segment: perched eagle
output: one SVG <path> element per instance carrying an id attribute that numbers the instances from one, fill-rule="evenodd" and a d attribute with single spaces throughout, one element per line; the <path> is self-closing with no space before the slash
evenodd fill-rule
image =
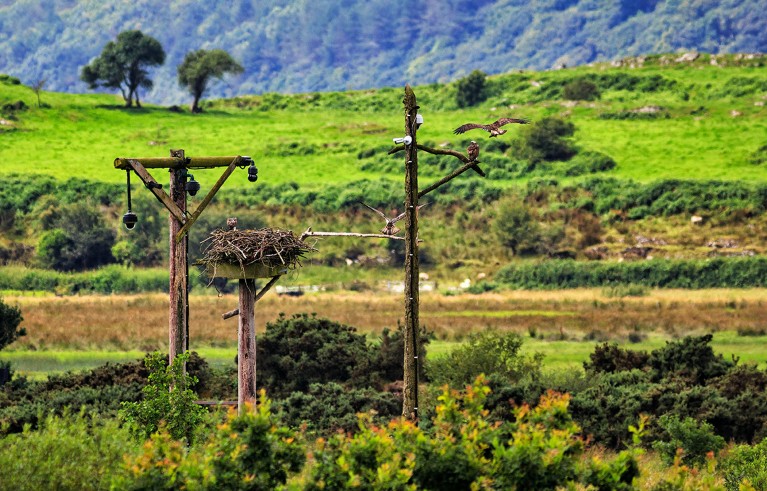
<path id="1" fill-rule="evenodd" d="M 470 145 L 467 148 L 467 153 L 469 160 L 473 162 L 474 161 L 478 158 L 479 154 L 479 145 L 475 142 L 477 141 L 471 141 Z"/>
<path id="2" fill-rule="evenodd" d="M 496 137 L 504 134 L 508 131 L 500 128 L 500 127 L 510 123 L 527 124 L 530 122 L 524 119 L 508 118 L 502 118 L 492 123 L 487 125 L 472 123 L 464 124 L 454 130 L 454 134 L 460 134 L 473 129 L 482 129 L 489 132 L 491 137 Z"/>
<path id="3" fill-rule="evenodd" d="M 390 219 L 381 211 L 366 204 L 366 203 L 359 201 L 362 205 L 373 211 L 382 217 L 386 222 L 386 224 L 383 229 L 380 230 L 383 235 L 395 235 L 401 230 L 394 224 L 406 216 L 406 212 L 401 213 L 394 218 Z M 427 204 L 417 206 L 417 210 L 418 210 Z"/>

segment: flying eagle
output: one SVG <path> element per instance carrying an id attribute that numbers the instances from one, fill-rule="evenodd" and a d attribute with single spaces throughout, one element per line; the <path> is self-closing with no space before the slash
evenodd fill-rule
<path id="1" fill-rule="evenodd" d="M 390 219 L 381 211 L 377 209 L 372 207 L 361 201 L 358 202 L 381 216 L 386 222 L 386 224 L 383 229 L 380 230 L 383 235 L 388 235 L 392 236 L 397 234 L 401 229 L 395 226 L 396 222 L 402 219 L 406 216 L 406 212 L 401 213 L 394 218 Z M 422 204 L 417 207 L 417 211 L 418 210 L 427 204 Z"/>
<path id="2" fill-rule="evenodd" d="M 513 118 L 502 118 L 488 125 L 472 123 L 468 123 L 458 127 L 454 130 L 454 134 L 460 134 L 473 129 L 482 129 L 489 132 L 491 138 L 505 134 L 508 131 L 500 128 L 509 123 L 528 124 L 528 120 Z"/>
<path id="3" fill-rule="evenodd" d="M 478 158 L 479 154 L 479 145 L 475 142 L 477 141 L 471 141 L 470 145 L 467 148 L 467 153 L 469 160 L 473 162 L 474 161 Z"/>

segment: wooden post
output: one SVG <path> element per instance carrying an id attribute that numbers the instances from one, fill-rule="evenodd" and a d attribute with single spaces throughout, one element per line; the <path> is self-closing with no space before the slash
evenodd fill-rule
<path id="1" fill-rule="evenodd" d="M 246 403 L 256 404 L 256 346 L 255 323 L 256 284 L 254 279 L 239 279 L 239 313 L 238 336 L 238 414 L 242 414 Z"/>
<path id="2" fill-rule="evenodd" d="M 176 236 L 184 224 L 171 213 L 169 220 L 170 249 L 169 256 L 169 298 L 169 363 L 173 361 L 176 356 L 186 350 L 188 345 L 188 317 L 187 258 L 187 240 L 176 241 Z M 182 212 L 186 212 L 185 168 L 170 168 L 170 187 L 169 192 L 170 198 Z M 184 150 L 171 150 L 171 157 L 180 156 L 183 160 Z"/>
<path id="3" fill-rule="evenodd" d="M 416 117 L 418 110 L 415 96 L 410 86 L 406 84 L 404 101 L 405 109 L 405 135 L 412 138 L 410 144 L 406 145 L 405 204 L 406 219 L 405 238 L 405 308 L 403 410 L 403 417 L 418 421 L 418 373 L 419 333 L 419 265 L 417 236 L 418 236 L 417 210 L 418 202 L 418 170 L 416 132 Z"/>

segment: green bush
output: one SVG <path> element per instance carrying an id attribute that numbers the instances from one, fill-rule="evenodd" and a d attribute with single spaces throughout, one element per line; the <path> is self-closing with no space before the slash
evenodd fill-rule
<path id="1" fill-rule="evenodd" d="M 510 249 L 514 255 L 530 252 L 534 250 L 538 244 L 542 232 L 540 224 L 535 218 L 527 205 L 517 199 L 512 199 L 498 204 L 497 214 L 492 224 L 492 229 L 501 245 Z"/>
<path id="2" fill-rule="evenodd" d="M 294 392 L 307 392 L 312 384 L 339 383 L 351 388 L 381 387 L 384 383 L 402 379 L 403 344 L 401 331 L 391 334 L 385 332 L 378 346 L 369 346 L 366 337 L 356 332 L 356 328 L 307 314 L 296 314 L 289 318 L 282 315 L 274 322 L 267 324 L 265 334 L 259 339 L 257 356 L 259 383 L 276 398 L 286 397 Z M 422 333 L 422 350 L 429 337 Z"/>
<path id="3" fill-rule="evenodd" d="M 394 420 L 386 427 L 379 427 L 372 422 L 369 415 L 361 415 L 359 431 L 353 435 L 339 433 L 326 440 L 318 440 L 314 454 L 315 462 L 306 486 L 307 490 L 330 489 L 408 490 L 413 489 L 451 490 L 456 489 L 526 489 L 549 490 L 574 487 L 576 483 L 589 484 L 598 489 L 629 490 L 637 474 L 636 453 L 632 451 L 621 452 L 612 462 L 586 461 L 581 459 L 585 442 L 578 436 L 579 429 L 567 413 L 568 397 L 551 393 L 542 397 L 537 407 L 521 406 L 514 410 L 514 421 L 497 424 L 490 421 L 484 406 L 489 390 L 480 377 L 462 393 L 446 389 L 439 398 L 434 418 L 423 429 L 406 420 Z"/>
<path id="4" fill-rule="evenodd" d="M 716 258 L 701 260 L 676 260 L 656 259 L 652 261 L 622 262 L 597 261 L 591 262 L 552 259 L 533 263 L 512 263 L 499 269 L 494 278 L 495 281 L 507 287 L 529 289 L 550 289 L 592 287 L 604 287 L 604 285 L 640 285 L 653 288 L 742 288 L 767 286 L 767 258 L 759 257 L 747 258 Z"/>
<path id="5" fill-rule="evenodd" d="M 478 70 L 474 70 L 467 76 L 461 79 L 456 82 L 456 105 L 460 108 L 473 106 L 483 101 L 487 98 L 486 85 L 486 74 Z"/>
<path id="6" fill-rule="evenodd" d="M 60 271 L 80 271 L 93 268 L 114 262 L 111 250 L 115 239 L 115 234 L 113 230 L 107 227 L 100 212 L 92 206 L 86 203 L 74 203 L 61 208 L 60 215 L 53 225 L 55 227 L 41 236 L 37 253 L 40 260 L 44 267 L 50 268 Z"/>
<path id="7" fill-rule="evenodd" d="M 533 124 L 522 127 L 521 136 L 518 141 L 517 154 L 533 162 L 550 161 L 567 161 L 577 153 L 577 149 L 569 139 L 575 133 L 575 127 L 573 123 L 556 117 L 546 117 Z"/>
<path id="8" fill-rule="evenodd" d="M 513 382 L 518 382 L 523 379 L 530 378 L 534 379 L 540 375 L 542 355 L 524 356 L 520 352 L 523 342 L 521 336 L 515 333 L 505 333 L 489 331 L 471 334 L 467 340 L 448 354 L 428 361 L 427 374 L 431 381 L 438 386 L 447 385 L 453 388 L 461 388 L 470 383 L 482 374 L 489 376 L 493 374 L 497 374 Z"/>
<path id="9" fill-rule="evenodd" d="M 113 480 L 113 489 L 208 489 L 212 490 L 227 489 L 266 491 L 281 488 L 286 482 L 289 474 L 300 471 L 305 461 L 305 451 L 295 432 L 278 424 L 270 409 L 270 403 L 262 393 L 258 408 L 246 407 L 239 416 L 235 411 L 230 411 L 225 419 L 201 446 L 186 447 L 164 430 L 153 434 L 140 450 L 125 460 L 124 473 Z"/>
<path id="10" fill-rule="evenodd" d="M 575 79 L 565 85 L 562 91 L 563 97 L 568 100 L 579 101 L 591 101 L 599 99 L 601 95 L 600 94 L 599 89 L 595 83 L 586 79 Z"/>
<path id="11" fill-rule="evenodd" d="M 0 446 L 0 490 L 16 491 L 49 489 L 90 490 L 108 490 L 112 480 L 124 472 L 122 467 L 124 454 L 136 451 L 138 445 L 132 441 L 126 429 L 121 427 L 116 420 L 107 418 L 90 419 L 84 410 L 74 415 L 66 412 L 61 416 L 48 415 L 41 421 L 38 429 L 33 432 L 28 425 L 22 433 L 3 437 Z"/>
<path id="12" fill-rule="evenodd" d="M 679 449 L 683 449 L 682 460 L 687 465 L 699 466 L 705 462 L 707 454 L 711 452 L 715 454 L 725 446 L 725 439 L 713 433 L 713 427 L 709 423 L 697 421 L 689 417 L 681 419 L 676 415 L 662 415 L 658 422 L 664 433 L 665 438 L 654 442 L 653 447 L 658 451 L 665 462 L 669 465 L 673 463 Z"/>
<path id="13" fill-rule="evenodd" d="M 305 427 L 308 431 L 323 434 L 329 434 L 341 430 L 352 433 L 357 427 L 357 413 L 374 411 L 378 422 L 385 421 L 401 414 L 402 399 L 389 392 L 383 392 L 370 388 L 347 389 L 334 381 L 322 384 L 311 384 L 307 392 L 294 392 L 285 398 L 275 401 L 275 406 L 285 424 L 291 427 Z M 402 360 L 400 356 L 400 368 L 402 368 Z"/>
<path id="14" fill-rule="evenodd" d="M 23 319 L 19 306 L 12 306 L 5 303 L 2 297 L 0 297 L 0 351 L 20 337 L 26 335 L 26 331 L 23 327 L 19 327 Z"/>
<path id="15" fill-rule="evenodd" d="M 162 427 L 175 439 L 191 442 L 196 429 L 200 424 L 206 411 L 203 407 L 194 402 L 197 398 L 191 387 L 197 382 L 197 378 L 184 372 L 184 364 L 189 360 L 190 354 L 184 353 L 177 355 L 169 366 L 166 360 L 166 355 L 158 351 L 147 356 L 144 361 L 147 368 L 150 372 L 147 385 L 142 389 L 143 399 L 137 402 L 123 402 L 120 414 L 121 419 L 126 422 L 135 436 L 140 439 L 146 439 Z"/>
<path id="16" fill-rule="evenodd" d="M 98 415 L 106 417 L 116 416 L 122 401 L 138 401 L 141 397 L 141 389 L 146 382 L 147 372 L 139 361 L 131 363 L 107 364 L 88 371 L 50 375 L 46 381 L 30 381 L 23 377 L 17 377 L 5 385 L 0 392 L 0 435 L 21 432 L 25 426 L 36 427 L 40 416 L 54 414 L 61 415 L 67 410 L 85 407 L 89 415 Z"/>
<path id="17" fill-rule="evenodd" d="M 720 462 L 720 471 L 724 477 L 725 487 L 728 491 L 739 491 L 743 483 L 747 480 L 749 484 L 759 491 L 767 491 L 767 438 L 754 446 L 744 445 L 740 445 L 733 447 L 725 458 Z"/>

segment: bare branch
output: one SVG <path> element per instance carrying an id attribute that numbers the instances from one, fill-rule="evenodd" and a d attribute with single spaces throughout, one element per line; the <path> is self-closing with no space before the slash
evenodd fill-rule
<path id="1" fill-rule="evenodd" d="M 469 169 L 473 170 L 483 177 L 487 176 L 476 164 L 480 162 L 478 160 L 472 161 L 463 153 L 450 149 L 438 149 L 417 144 L 416 147 L 420 150 L 437 155 L 450 155 L 457 158 L 466 164 L 470 164 L 466 167 L 462 168 L 450 175 L 451 177 L 443 182 L 441 180 L 439 185 L 441 185 Z M 405 150 L 404 144 L 390 149 L 387 154 L 393 154 Z M 419 192 L 419 197 L 422 196 Z"/>
<path id="2" fill-rule="evenodd" d="M 418 195 L 419 199 L 434 190 L 451 180 L 468 170 L 471 169 L 475 171 L 479 171 L 484 178 L 484 172 L 481 172 L 477 164 L 480 162 L 475 160 L 466 164 L 458 169 L 457 169 L 447 176 L 432 184 L 420 191 L 419 191 Z"/>
<path id="3" fill-rule="evenodd" d="M 376 234 L 355 233 L 351 232 L 314 232 L 309 229 L 301 235 L 301 240 L 305 237 L 312 236 L 345 236 L 356 237 L 377 238 L 381 238 L 399 240 L 404 240 L 404 237 L 394 235 Z"/>

